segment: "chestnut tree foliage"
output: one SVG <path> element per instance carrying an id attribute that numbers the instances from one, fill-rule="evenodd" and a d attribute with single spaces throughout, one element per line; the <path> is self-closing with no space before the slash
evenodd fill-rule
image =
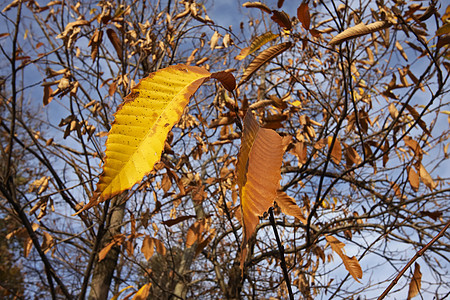
<path id="1" fill-rule="evenodd" d="M 264 299 L 414 298 L 441 299 L 449 296 L 449 185 L 448 142 L 449 134 L 450 8 L 442 1 L 272 1 L 240 3 L 226 12 L 240 17 L 240 26 L 229 26 L 207 12 L 217 1 L 29 1 L 13 0 L 1 4 L 0 201 L 2 252 L 1 270 L 8 270 L 11 275 L 0 283 L 0 295 L 16 300 L 40 297 L 58 299 Z"/>

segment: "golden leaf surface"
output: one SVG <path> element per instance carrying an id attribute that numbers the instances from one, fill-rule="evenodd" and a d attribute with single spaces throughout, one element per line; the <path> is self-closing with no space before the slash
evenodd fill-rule
<path id="1" fill-rule="evenodd" d="M 245 246 L 249 238 L 253 233 L 259 221 L 259 217 L 272 206 L 277 194 L 281 177 L 281 165 L 285 146 L 289 141 L 283 138 L 273 130 L 260 127 L 251 112 L 247 112 L 244 121 L 244 126 L 237 166 L 237 181 L 240 193 L 242 215 L 244 226 L 244 236 L 243 245 Z"/>
<path id="2" fill-rule="evenodd" d="M 106 145 L 106 156 L 102 173 L 98 182 L 96 192 L 99 200 L 103 201 L 131 187 L 152 171 L 155 163 L 159 161 L 168 134 L 171 129 L 179 120 L 190 98 L 203 83 L 210 77 L 210 73 L 203 68 L 183 65 L 176 65 L 163 69 L 151 74 L 140 82 L 124 100 L 115 115 L 115 120 L 109 133 Z"/>
<path id="3" fill-rule="evenodd" d="M 332 236 L 326 236 L 326 240 L 330 245 L 333 251 L 337 253 L 339 255 L 343 262 L 345 267 L 352 277 L 358 282 L 361 282 L 357 279 L 361 279 L 363 274 L 361 267 L 356 257 L 354 256 L 350 258 L 350 257 L 344 254 L 343 249 L 345 245 L 345 244 L 341 242 L 336 238 Z"/>

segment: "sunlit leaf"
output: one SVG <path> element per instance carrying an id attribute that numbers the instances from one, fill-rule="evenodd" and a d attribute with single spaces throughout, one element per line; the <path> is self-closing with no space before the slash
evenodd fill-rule
<path id="1" fill-rule="evenodd" d="M 286 194 L 286 192 L 282 191 L 278 190 L 280 191 L 277 191 L 277 196 L 275 200 L 275 201 L 280 208 L 283 213 L 288 215 L 293 216 L 302 222 L 302 223 L 306 225 L 307 221 L 304 216 L 303 210 L 299 207 L 293 198 Z"/>
<path id="2" fill-rule="evenodd" d="M 437 29 L 436 34 L 437 36 L 442 35 L 450 33 L 450 22 L 445 24 L 444 25 Z"/>
<path id="3" fill-rule="evenodd" d="M 421 288 L 421 282 L 422 274 L 420 271 L 420 265 L 417 263 L 415 263 L 415 266 L 413 276 L 411 279 L 409 286 L 408 295 L 408 300 L 418 295 Z"/>
<path id="4" fill-rule="evenodd" d="M 392 24 L 387 21 L 378 21 L 373 23 L 368 24 L 360 23 L 355 26 L 349 28 L 340 33 L 334 37 L 330 40 L 329 45 L 336 45 L 348 40 L 368 34 L 390 27 Z"/>
<path id="5" fill-rule="evenodd" d="M 334 163 L 338 165 L 339 165 L 340 162 L 342 158 L 342 148 L 340 142 L 341 141 L 337 138 L 336 138 L 332 149 L 331 150 L 331 158 Z M 329 136 L 331 137 L 328 137 L 328 147 L 332 147 L 331 146 L 333 140 L 333 137 Z"/>
<path id="6" fill-rule="evenodd" d="M 414 168 L 410 167 L 408 169 L 408 180 L 410 184 L 412 189 L 416 192 L 419 190 L 420 181 L 419 176 L 415 171 Z"/>
<path id="7" fill-rule="evenodd" d="M 245 115 L 243 132 L 236 170 L 237 176 L 237 181 L 240 193 L 242 214 L 244 225 L 244 236 L 243 245 L 245 246 L 248 240 L 253 233 L 261 215 L 271 207 L 276 197 L 281 177 L 281 165 L 285 146 L 289 142 L 288 137 L 284 139 L 273 130 L 262 128 L 259 126 L 252 113 L 250 111 Z"/>
<path id="8" fill-rule="evenodd" d="M 337 253 L 341 258 L 343 262 L 345 267 L 352 277 L 358 282 L 361 282 L 357 279 L 361 279 L 363 274 L 361 267 L 358 261 L 355 256 L 351 257 L 351 258 L 344 254 L 343 249 L 345 245 L 345 244 L 341 242 L 336 238 L 332 236 L 326 236 L 326 240 L 330 245 L 333 251 Z"/>
<path id="9" fill-rule="evenodd" d="M 125 291 L 131 288 L 135 288 L 134 287 L 130 285 L 131 286 L 128 286 L 122 289 L 109 300 L 118 300 L 119 296 Z"/>
<path id="10" fill-rule="evenodd" d="M 258 55 L 249 65 L 245 70 L 243 75 L 239 84 L 240 85 L 245 82 L 263 65 L 288 49 L 292 46 L 292 42 L 286 42 L 281 44 L 275 45 L 265 50 Z"/>
<path id="11" fill-rule="evenodd" d="M 269 31 L 255 38 L 252 42 L 250 46 L 242 49 L 239 55 L 235 56 L 237 60 L 241 60 L 258 50 L 261 47 L 274 39 L 280 35 L 276 34 L 273 34 L 273 33 Z"/>
<path id="12" fill-rule="evenodd" d="M 133 298 L 132 300 L 145 300 L 148 298 L 150 291 L 151 283 L 148 283 L 146 284 L 140 288 Z"/>
<path id="13" fill-rule="evenodd" d="M 260 2 L 246 2 L 241 6 L 248 8 L 258 8 L 263 11 L 270 14 L 271 12 L 271 11 L 268 6 Z"/>
<path id="14" fill-rule="evenodd" d="M 154 165 L 160 158 L 168 132 L 179 120 L 190 98 L 205 80 L 210 77 L 210 73 L 202 68 L 182 65 L 177 65 L 160 70 L 143 79 L 125 99 L 115 115 L 115 120 L 109 133 L 106 145 L 106 156 L 103 171 L 98 182 L 96 192 L 101 202 L 131 187 L 138 182 L 147 174 L 152 171 Z"/>
<path id="15" fill-rule="evenodd" d="M 419 170 L 418 174 L 419 173 L 420 178 L 425 185 L 431 190 L 435 189 L 437 185 L 432 178 L 428 172 L 422 164 L 420 164 Z"/>

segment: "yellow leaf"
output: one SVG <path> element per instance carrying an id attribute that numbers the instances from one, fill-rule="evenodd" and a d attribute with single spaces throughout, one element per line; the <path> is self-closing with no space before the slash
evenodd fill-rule
<path id="1" fill-rule="evenodd" d="M 359 37 L 368 34 L 387 28 L 393 25 L 387 21 L 378 21 L 373 23 L 368 24 L 360 23 L 356 25 L 345 30 L 334 37 L 332 39 L 329 43 L 329 45 L 336 45 L 341 43 L 347 40 Z"/>
<path id="2" fill-rule="evenodd" d="M 117 300 L 120 295 L 126 290 L 134 287 L 130 285 L 131 286 L 128 286 L 119 291 L 118 293 L 113 296 L 110 300 Z"/>
<path id="3" fill-rule="evenodd" d="M 249 238 L 254 232 L 260 216 L 272 206 L 277 194 L 281 177 L 281 167 L 283 155 L 286 146 L 289 141 L 284 139 L 273 130 L 260 127 L 250 111 L 245 117 L 240 151 L 238 157 L 238 161 L 236 169 L 237 175 L 237 181 L 240 193 L 242 214 L 244 226 L 244 233 L 243 246 L 245 246 Z"/>
<path id="4" fill-rule="evenodd" d="M 148 283 L 146 284 L 140 288 L 133 298 L 132 300 L 146 300 L 148 297 L 150 291 L 151 283 Z"/>
<path id="5" fill-rule="evenodd" d="M 266 44 L 274 39 L 280 35 L 276 34 L 273 34 L 273 33 L 269 31 L 255 38 L 252 42 L 250 46 L 242 49 L 239 55 L 236 56 L 235 59 L 240 60 L 244 59 L 244 58 L 253 53 Z"/>
<path id="6" fill-rule="evenodd" d="M 363 274 L 362 270 L 358 261 L 355 256 L 351 257 L 351 258 L 343 253 L 343 249 L 345 245 L 345 244 L 341 242 L 336 238 L 332 236 L 326 236 L 326 240 L 330 245 L 333 251 L 337 253 L 341 258 L 343 262 L 345 267 L 352 277 L 358 282 L 361 282 L 357 279 L 361 279 Z"/>
<path id="7" fill-rule="evenodd" d="M 205 80 L 210 77 L 210 73 L 203 68 L 183 65 L 177 65 L 163 69 L 151 74 L 140 82 L 124 100 L 115 115 L 115 120 L 109 133 L 106 145 L 106 156 L 103 171 L 98 182 L 95 196 L 85 209 L 97 204 L 95 197 L 99 197 L 99 201 L 103 201 L 131 187 L 152 171 L 155 163 L 159 161 L 169 131 L 179 120 L 190 98 Z"/>
<path id="8" fill-rule="evenodd" d="M 450 23 L 447 23 L 442 26 L 436 31 L 436 35 L 442 35 L 450 33 Z"/>
<path id="9" fill-rule="evenodd" d="M 421 281 L 422 275 L 420 271 L 420 265 L 417 263 L 415 263 L 414 273 L 409 286 L 408 296 L 408 300 L 418 295 L 421 287 Z"/>
<path id="10" fill-rule="evenodd" d="M 257 71 L 260 67 L 266 63 L 290 48 L 293 44 L 290 42 L 286 42 L 281 44 L 275 45 L 265 50 L 258 55 L 248 66 L 245 70 L 243 75 L 239 84 L 240 85 L 249 79 L 251 75 Z"/>

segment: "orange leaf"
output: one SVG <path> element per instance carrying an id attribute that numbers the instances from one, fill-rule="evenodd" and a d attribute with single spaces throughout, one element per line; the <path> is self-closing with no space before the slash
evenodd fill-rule
<path id="1" fill-rule="evenodd" d="M 407 297 L 408 300 L 418 295 L 421 288 L 421 282 L 422 274 L 420 271 L 420 265 L 417 263 L 415 263 L 415 266 L 413 276 L 411 279 L 410 286 L 409 284 L 408 299 Z"/>
<path id="2" fill-rule="evenodd" d="M 236 167 L 237 181 L 240 193 L 242 214 L 244 226 L 244 231 L 243 248 L 254 231 L 260 216 L 272 206 L 276 196 L 281 176 L 281 167 L 284 150 L 290 139 L 284 139 L 274 131 L 260 127 L 251 112 L 247 112 L 245 118 L 240 150 Z"/>
<path id="3" fill-rule="evenodd" d="M 345 244 L 341 242 L 336 238 L 332 236 L 326 236 L 326 240 L 330 245 L 333 251 L 337 253 L 341 258 L 343 262 L 345 267 L 352 277 L 358 282 L 361 282 L 357 279 L 361 279 L 363 274 L 362 270 L 358 261 L 355 256 L 351 257 L 351 258 L 344 254 L 343 249 L 345 245 Z"/>
<path id="4" fill-rule="evenodd" d="M 152 238 L 149 236 L 145 236 L 141 249 L 141 251 L 144 255 L 146 259 L 147 260 L 148 260 L 153 256 L 154 250 L 154 245 L 153 238 Z"/>
<path id="5" fill-rule="evenodd" d="M 340 141 L 337 137 L 331 151 L 331 158 L 333 162 L 338 166 L 342 158 L 342 150 L 341 146 Z M 331 147 L 333 137 L 329 136 L 331 137 L 328 137 L 328 146 Z"/>
<path id="6" fill-rule="evenodd" d="M 303 210 L 299 207 L 293 198 L 289 196 L 283 191 L 278 190 L 280 191 L 277 192 L 277 196 L 275 200 L 277 204 L 281 209 L 281 211 L 285 214 L 293 216 L 298 219 L 304 224 L 306 225 L 307 221 L 304 216 L 303 214 Z"/>
<path id="7" fill-rule="evenodd" d="M 304 2 L 303 1 L 299 7 L 298 6 L 297 12 L 297 16 L 299 20 L 302 24 L 303 28 L 304 28 L 307 30 L 311 29 L 310 28 L 310 14 L 309 12 L 308 3 Z"/>
<path id="8" fill-rule="evenodd" d="M 416 192 L 419 190 L 420 180 L 419 181 L 419 176 L 414 170 L 412 167 L 408 167 L 408 179 L 412 189 Z"/>
<path id="9" fill-rule="evenodd" d="M 293 44 L 290 42 L 286 42 L 281 44 L 275 45 L 265 50 L 258 55 L 249 65 L 245 70 L 243 75 L 239 84 L 240 85 L 247 81 L 250 77 L 253 74 L 263 65 L 274 58 L 290 48 Z"/>

